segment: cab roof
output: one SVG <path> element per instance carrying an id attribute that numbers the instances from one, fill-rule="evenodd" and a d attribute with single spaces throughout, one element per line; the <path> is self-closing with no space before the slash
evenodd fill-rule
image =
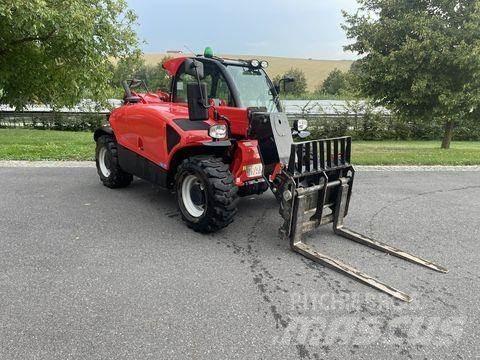
<path id="1" fill-rule="evenodd" d="M 185 61 L 186 59 L 193 58 L 200 59 L 206 57 L 200 56 L 192 56 L 188 57 L 184 56 L 172 58 L 164 62 L 162 66 L 167 71 L 168 75 L 173 76 L 175 75 L 180 67 Z M 249 62 L 245 60 L 240 60 L 226 59 L 217 57 L 213 57 L 212 60 L 216 60 L 222 63 L 227 65 L 246 66 L 246 67 L 251 66 Z M 210 58 L 205 58 L 208 59 Z"/>
<path id="2" fill-rule="evenodd" d="M 168 75 L 173 76 L 176 74 L 179 68 L 187 58 L 188 57 L 178 57 L 167 60 L 162 64 L 163 68 L 167 71 Z"/>

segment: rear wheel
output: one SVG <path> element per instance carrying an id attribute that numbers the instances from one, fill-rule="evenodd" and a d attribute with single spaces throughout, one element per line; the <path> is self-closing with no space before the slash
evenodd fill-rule
<path id="1" fill-rule="evenodd" d="M 128 186 L 133 181 L 133 176 L 123 171 L 119 166 L 117 145 L 115 139 L 109 135 L 104 135 L 97 138 L 96 157 L 96 161 L 97 171 L 102 182 L 106 186 L 110 188 L 120 188 Z"/>
<path id="2" fill-rule="evenodd" d="M 237 196 L 238 189 L 234 183 L 233 177 L 229 170 L 228 166 L 219 158 L 208 156 L 199 156 L 186 159 L 179 167 L 176 176 L 176 188 L 178 204 L 183 219 L 189 227 L 199 232 L 205 233 L 209 233 L 217 231 L 227 226 L 232 222 L 237 210 L 238 194 Z"/>

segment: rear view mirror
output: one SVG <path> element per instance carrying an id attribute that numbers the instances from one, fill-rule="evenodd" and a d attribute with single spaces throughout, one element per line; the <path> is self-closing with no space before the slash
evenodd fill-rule
<path id="1" fill-rule="evenodd" d="M 189 119 L 192 121 L 200 121 L 209 119 L 209 115 L 208 106 L 204 106 L 204 99 L 203 94 L 207 94 L 207 87 L 205 83 L 188 83 L 187 86 L 188 108 L 189 110 Z"/>
<path id="2" fill-rule="evenodd" d="M 283 91 L 286 92 L 286 85 L 287 83 L 291 83 L 295 82 L 295 78 L 290 76 L 284 76 L 283 78 L 279 80 L 278 85 L 278 89 L 277 93 L 281 92 L 280 91 L 280 87 L 283 82 Z"/>
<path id="3" fill-rule="evenodd" d="M 204 77 L 204 68 L 203 63 L 197 60 L 193 59 L 188 59 L 186 60 L 185 61 L 185 73 L 192 76 L 197 79 L 203 79 Z"/>

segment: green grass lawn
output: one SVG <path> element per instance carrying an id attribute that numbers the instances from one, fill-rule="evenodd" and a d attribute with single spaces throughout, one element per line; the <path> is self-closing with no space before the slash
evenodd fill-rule
<path id="1" fill-rule="evenodd" d="M 93 134 L 88 132 L 74 132 L 60 131 L 38 130 L 14 129 L 0 129 L 0 160 L 94 160 L 95 145 L 93 139 Z"/>
<path id="2" fill-rule="evenodd" d="M 450 150 L 440 150 L 440 141 L 353 141 L 353 148 L 352 163 L 359 165 L 480 165 L 480 142 L 453 142 Z M 94 160 L 94 147 L 92 133 L 15 129 L 0 129 L 0 160 Z"/>
<path id="3" fill-rule="evenodd" d="M 353 141 L 352 158 L 352 163 L 360 165 L 480 165 L 480 141 L 470 141 L 452 142 L 450 150 L 444 150 L 440 148 L 441 141 Z"/>

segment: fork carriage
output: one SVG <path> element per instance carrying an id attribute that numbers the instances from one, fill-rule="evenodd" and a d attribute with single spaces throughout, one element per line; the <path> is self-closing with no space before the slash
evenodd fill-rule
<path id="1" fill-rule="evenodd" d="M 284 169 L 282 173 L 285 183 L 281 197 L 281 214 L 284 219 L 284 223 L 281 229 L 282 234 L 289 240 L 292 250 L 314 261 L 322 264 L 405 302 L 409 302 L 413 299 L 408 295 L 366 274 L 343 262 L 318 251 L 303 241 L 303 235 L 313 231 L 322 225 L 333 224 L 334 233 L 355 242 L 446 274 L 448 270 L 429 261 L 363 235 L 344 227 L 344 219 L 347 215 L 351 197 L 355 171 L 351 163 L 351 137 L 341 137 L 330 139 L 309 141 L 292 144 L 288 164 Z"/>

